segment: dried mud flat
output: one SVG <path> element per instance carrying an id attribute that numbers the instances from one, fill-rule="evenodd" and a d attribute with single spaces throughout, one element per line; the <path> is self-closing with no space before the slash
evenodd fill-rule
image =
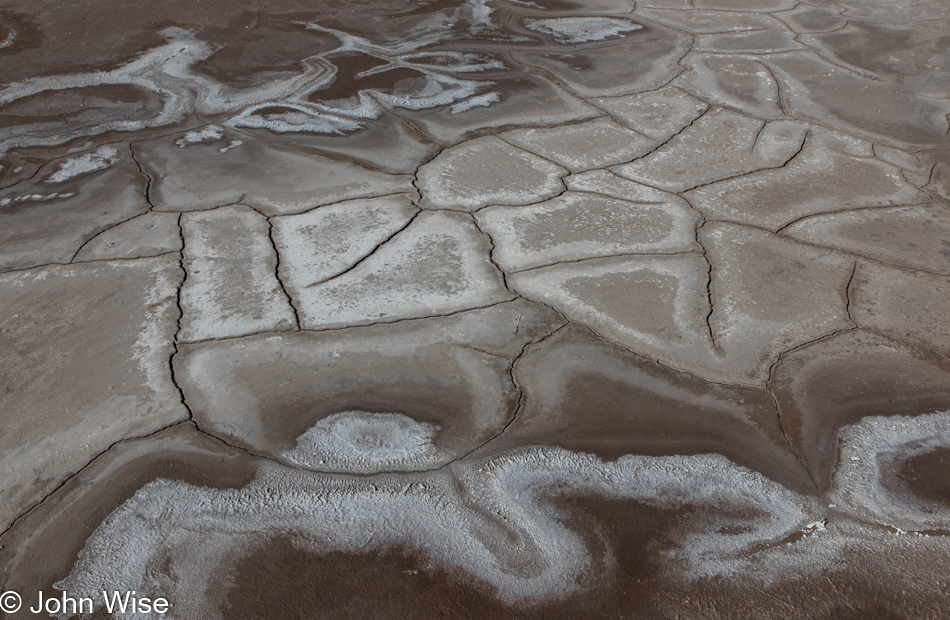
<path id="1" fill-rule="evenodd" d="M 19 592 L 25 605 L 3 617 L 32 617 L 38 594 L 93 599 L 93 610 L 43 609 L 43 617 L 290 618 L 944 618 L 950 616 L 950 30 L 950 7 L 942 0 L 479 0 L 202 3 L 12 2 L 0 13 L 0 590 Z M 168 599 L 168 613 L 109 613 L 102 591 Z"/>

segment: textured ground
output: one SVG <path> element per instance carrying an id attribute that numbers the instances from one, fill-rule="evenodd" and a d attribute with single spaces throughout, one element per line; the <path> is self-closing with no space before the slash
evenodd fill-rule
<path id="1" fill-rule="evenodd" d="M 120 589 L 169 598 L 175 619 L 286 618 L 944 618 L 950 616 L 950 5 L 944 0 L 529 0 L 154 2 L 5 0 L 0 18 L 0 590 L 81 596 Z"/>

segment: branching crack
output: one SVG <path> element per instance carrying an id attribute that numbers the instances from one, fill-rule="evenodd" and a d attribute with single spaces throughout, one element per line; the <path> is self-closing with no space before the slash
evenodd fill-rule
<path id="1" fill-rule="evenodd" d="M 536 341 L 527 342 L 509 365 L 506 371 L 510 382 L 518 394 L 518 400 L 511 416 L 504 426 L 488 439 L 474 447 L 464 454 L 443 465 L 440 469 L 448 466 L 455 462 L 463 460 L 496 440 L 508 430 L 518 417 L 524 406 L 525 394 L 516 376 L 516 367 L 531 346 L 539 345 L 550 338 L 571 323 L 565 319 L 564 322 L 552 331 Z"/>
<path id="2" fill-rule="evenodd" d="M 713 184 L 736 179 L 744 177 L 761 172 L 771 170 L 776 170 L 784 168 L 800 155 L 804 149 L 811 130 L 805 132 L 800 145 L 796 151 L 780 165 L 774 166 L 768 166 L 762 167 L 749 171 L 722 178 L 709 181 L 690 187 L 678 193 L 681 194 Z"/>
<path id="3" fill-rule="evenodd" d="M 470 214 L 473 223 L 477 230 L 488 239 L 490 246 L 489 255 L 489 259 L 492 264 L 498 271 L 501 274 L 504 287 L 510 292 L 517 295 L 511 288 L 508 281 L 508 274 L 496 261 L 494 256 L 496 248 L 495 242 L 491 234 L 481 228 L 475 214 Z"/>
<path id="4" fill-rule="evenodd" d="M 714 108 L 711 106 L 706 108 L 703 112 L 693 119 L 687 124 L 666 139 L 655 146 L 647 152 L 628 161 L 612 166 L 614 168 L 621 166 L 646 158 L 659 149 L 670 143 L 673 140 L 691 127 L 698 121 L 711 111 Z"/>
<path id="5" fill-rule="evenodd" d="M 307 285 L 305 288 L 309 288 L 323 284 L 343 276 L 355 269 L 371 257 L 381 248 L 399 234 L 404 231 L 412 224 L 423 210 L 417 210 L 403 225 L 377 244 L 368 252 L 351 265 L 339 273 Z"/>

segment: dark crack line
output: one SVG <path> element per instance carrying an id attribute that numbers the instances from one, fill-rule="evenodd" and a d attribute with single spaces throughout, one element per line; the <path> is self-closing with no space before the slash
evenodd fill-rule
<path id="1" fill-rule="evenodd" d="M 781 81 L 779 80 L 771 66 L 763 62 L 758 62 L 764 68 L 771 78 L 776 87 L 778 103 L 783 115 L 788 118 L 797 118 L 789 112 L 789 106 L 786 101 L 787 96 L 784 92 Z"/>
<path id="2" fill-rule="evenodd" d="M 501 276 L 504 287 L 512 294 L 517 294 L 512 289 L 508 281 L 508 273 L 497 262 L 494 255 L 495 255 L 496 247 L 494 239 L 491 234 L 481 228 L 477 218 L 473 212 L 471 218 L 476 230 L 487 238 L 490 246 L 488 259 L 496 269 L 497 269 Z"/>
<path id="3" fill-rule="evenodd" d="M 671 199 L 664 201 L 647 201 L 633 200 L 584 188 L 569 188 L 568 191 L 575 194 L 585 194 L 594 196 L 613 201 L 625 203 L 632 206 L 651 205 L 667 205 L 673 203 L 679 198 L 674 193 L 647 185 L 638 181 L 633 181 L 608 170 L 602 169 L 594 169 L 575 174 L 579 175 L 588 172 L 604 172 L 618 178 L 625 182 L 641 185 L 649 188 L 669 195 Z M 573 174 L 565 177 L 565 184 L 571 181 Z M 548 200 L 546 200 L 526 206 L 534 206 L 542 204 Z"/>
<path id="4" fill-rule="evenodd" d="M 28 177 L 15 182 L 5 186 L 0 187 L 0 191 L 11 189 L 22 183 L 26 183 L 36 178 L 49 162 L 48 162 L 41 165 L 37 166 L 36 170 Z"/>
<path id="5" fill-rule="evenodd" d="M 503 435 L 517 419 L 525 404 L 525 392 L 516 376 L 516 366 L 531 346 L 539 345 L 552 337 L 571 323 L 565 319 L 563 323 L 551 332 L 536 341 L 527 342 L 518 354 L 508 366 L 506 373 L 511 384 L 518 393 L 518 399 L 512 414 L 504 426 L 488 439 L 471 449 L 461 456 L 438 468 L 442 469 L 456 462 L 465 460 L 471 455 L 493 442 Z"/>
<path id="6" fill-rule="evenodd" d="M 307 285 L 303 288 L 309 288 L 324 284 L 347 274 L 351 272 L 373 256 L 376 252 L 402 232 L 404 231 L 412 224 L 423 210 L 418 209 L 403 225 L 377 244 L 367 253 L 350 266 L 342 271 L 332 276 Z"/>
<path id="7" fill-rule="evenodd" d="M 72 473 L 52 490 L 46 494 L 13 520 L 7 528 L 0 532 L 0 539 L 16 526 L 19 522 L 44 503 L 51 497 L 67 485 L 72 480 L 81 474 L 98 460 L 108 453 L 117 446 L 124 443 L 146 439 L 180 425 L 189 423 L 190 419 L 183 419 L 178 421 L 168 424 L 154 431 L 141 435 L 119 439 L 97 454 L 84 465 Z"/>
<path id="8" fill-rule="evenodd" d="M 791 441 L 783 422 L 781 410 L 778 399 L 769 387 L 767 382 L 767 387 L 766 391 L 770 398 L 775 409 L 779 428 L 786 443 L 799 462 L 806 473 L 814 488 L 817 496 L 821 498 L 821 491 L 816 479 L 810 469 L 806 464 L 801 454 Z"/>
<path id="9" fill-rule="evenodd" d="M 856 330 L 856 327 L 840 329 L 792 347 L 780 353 L 775 360 L 770 366 L 766 383 L 766 390 L 770 397 L 776 410 L 777 417 L 780 429 L 787 443 L 807 473 L 815 488 L 817 496 L 821 497 L 821 493 L 820 488 L 812 472 L 805 463 L 801 454 L 795 447 L 790 440 L 783 422 L 781 409 L 779 401 L 775 395 L 772 386 L 776 369 L 785 356 L 800 349 L 825 340 L 830 339 L 840 334 Z"/>
<path id="10" fill-rule="evenodd" d="M 399 191 L 382 194 L 373 194 L 365 196 L 349 197 L 305 208 L 304 210 L 285 213 L 273 213 L 269 214 L 263 211 L 259 207 L 243 202 L 247 196 L 246 192 L 241 196 L 237 202 L 233 202 L 212 207 L 205 209 L 198 209 L 190 212 L 195 213 L 203 211 L 207 211 L 227 206 L 245 206 L 257 212 L 266 218 L 288 218 L 313 212 L 319 209 L 351 202 L 380 199 L 389 197 L 406 195 L 410 196 L 419 192 L 414 186 L 411 190 Z M 400 175 L 408 177 L 409 175 Z"/>
<path id="11" fill-rule="evenodd" d="M 24 273 L 37 269 L 53 267 L 78 267 L 89 264 L 91 265 L 108 263 L 137 261 L 163 257 L 178 254 L 177 249 L 159 254 L 142 256 L 101 259 L 91 259 L 69 263 L 63 263 L 53 262 L 17 269 L 0 271 L 0 275 Z"/>
<path id="12" fill-rule="evenodd" d="M 274 237 L 274 231 L 271 219 L 267 216 L 266 221 L 268 225 L 268 238 L 271 244 L 275 257 L 274 276 L 294 315 L 294 322 L 296 330 L 299 331 L 301 325 L 299 313 L 294 301 L 280 276 L 281 260 L 281 255 L 278 246 Z"/>
<path id="13" fill-rule="evenodd" d="M 745 177 L 762 172 L 770 170 L 778 170 L 784 168 L 800 155 L 804 149 L 811 130 L 807 130 L 798 149 L 787 159 L 782 164 L 775 166 L 768 166 L 762 167 L 749 171 L 706 182 L 684 189 L 676 193 L 679 195 L 704 187 L 714 184 Z"/>
<path id="14" fill-rule="evenodd" d="M 565 171 L 559 178 L 562 180 L 573 172 L 564 164 L 558 162 L 545 155 L 533 151 L 526 147 L 516 144 L 505 138 L 503 134 L 509 132 L 502 132 L 493 136 L 497 138 L 509 146 L 515 149 L 536 157 Z M 591 119 L 581 119 L 564 126 L 579 124 L 603 118 L 602 115 Z"/>
<path id="15" fill-rule="evenodd" d="M 571 173 L 562 176 L 558 179 L 561 185 L 561 189 L 555 193 L 542 198 L 536 202 L 525 204 L 515 204 L 495 203 L 482 206 L 470 211 L 465 211 L 445 208 L 439 209 L 429 209 L 432 210 L 438 210 L 451 211 L 473 216 L 485 210 L 496 207 L 531 207 L 544 204 L 562 196 L 567 193 L 576 190 L 570 190 L 567 184 L 566 179 L 570 177 Z"/>
<path id="16" fill-rule="evenodd" d="M 419 173 L 421 168 L 432 162 L 437 158 L 447 149 L 452 147 L 446 146 L 442 146 L 428 159 L 418 165 L 412 175 L 411 185 L 419 195 L 419 206 L 421 206 L 424 201 L 424 194 L 422 189 L 419 185 Z M 462 144 L 468 140 L 464 140 L 457 144 Z"/>
<path id="17" fill-rule="evenodd" d="M 627 161 L 608 167 L 611 169 L 626 165 L 645 158 L 649 156 L 672 141 L 691 127 L 698 121 L 714 109 L 714 106 L 708 106 L 705 110 L 683 127 L 670 136 L 665 140 L 661 142 L 644 154 Z"/>
<path id="18" fill-rule="evenodd" d="M 269 461 L 287 467 L 309 471 L 307 468 L 296 467 L 288 464 L 276 458 L 264 454 L 258 453 L 246 447 L 234 444 L 215 434 L 201 427 L 193 417 L 188 422 L 192 424 L 197 431 L 235 450 L 237 450 L 252 457 Z"/>
<path id="19" fill-rule="evenodd" d="M 653 252 L 624 252 L 594 256 L 586 257 L 577 259 L 556 261 L 519 270 L 514 270 L 509 273 L 512 275 L 521 274 L 556 266 L 561 265 L 585 263 L 586 262 L 613 258 L 636 257 L 677 256 L 696 254 L 701 254 L 701 252 L 696 250 L 684 250 L 686 251 L 664 252 L 659 251 Z"/>
<path id="20" fill-rule="evenodd" d="M 762 133 L 769 124 L 766 120 L 759 128 L 754 137 L 754 139 L 750 149 L 750 153 L 754 154 L 759 139 Z"/>
<path id="21" fill-rule="evenodd" d="M 711 319 L 715 311 L 715 306 L 712 293 L 713 275 L 713 265 L 708 255 L 708 251 L 700 238 L 700 230 L 705 226 L 708 221 L 704 218 L 700 225 L 695 228 L 695 238 L 696 242 L 702 249 L 702 257 L 707 266 L 707 276 L 705 289 L 709 310 L 704 319 L 705 324 L 715 352 L 721 356 L 723 353 L 717 340 Z"/>
<path id="22" fill-rule="evenodd" d="M 648 356 L 641 352 L 636 351 L 601 334 L 585 324 L 566 319 L 572 324 L 584 329 L 602 342 L 634 356 L 643 361 L 654 364 L 669 371 L 698 380 L 704 383 L 723 387 L 747 389 L 765 391 L 766 388 L 760 385 L 716 381 L 690 371 L 676 367 L 657 358 Z M 533 300 L 528 300 L 539 304 Z"/>
<path id="23" fill-rule="evenodd" d="M 140 213 L 108 226 L 97 232 L 84 241 L 72 256 L 68 262 L 73 263 L 80 252 L 91 242 L 101 235 L 144 214 Z M 144 192 L 144 198 L 149 207 L 146 213 L 152 212 L 155 208 L 150 199 L 149 190 L 152 181 L 151 176 L 147 174 L 137 160 L 131 143 L 129 143 L 131 157 L 138 170 L 146 179 L 146 184 Z"/>
<path id="24" fill-rule="evenodd" d="M 858 260 L 854 260 L 853 268 L 845 289 L 846 311 L 849 319 L 856 328 L 860 327 L 853 317 L 851 307 L 852 303 L 851 290 L 852 284 L 854 280 L 858 264 Z"/>
<path id="25" fill-rule="evenodd" d="M 860 207 L 855 207 L 838 210 L 807 214 L 794 219 L 783 225 L 779 228 L 771 232 L 775 234 L 782 234 L 788 228 L 798 223 L 808 219 L 832 215 L 850 213 L 864 211 L 871 211 L 892 208 L 901 208 L 924 207 L 932 206 L 931 202 L 896 205 L 880 205 Z"/>
<path id="26" fill-rule="evenodd" d="M 852 258 L 858 258 L 909 273 L 923 273 L 936 276 L 946 277 L 950 274 L 932 271 L 918 267 L 893 263 L 880 258 L 865 254 L 856 251 L 843 249 L 835 246 L 828 246 L 799 238 L 786 233 L 781 233 L 744 222 L 714 219 L 707 221 L 722 223 L 749 228 L 775 235 L 779 235 L 787 241 L 801 245 Z M 808 215 L 800 218 L 795 222 L 814 217 L 856 211 L 895 208 L 895 206 L 886 205 L 884 206 L 855 208 Z M 941 208 L 938 204 L 924 203 L 917 205 L 905 205 L 909 207 L 926 207 Z M 782 230 L 788 227 L 783 226 Z"/>
<path id="27" fill-rule="evenodd" d="M 511 293 L 511 298 L 498 301 L 484 306 L 468 307 L 447 313 L 413 317 L 396 318 L 390 321 L 380 321 L 336 327 L 318 328 L 301 327 L 299 333 L 309 333 L 316 334 L 329 333 L 355 329 L 372 328 L 385 325 L 392 325 L 410 321 L 419 321 L 451 317 L 468 312 L 488 309 L 503 304 L 512 302 L 519 298 L 528 299 L 515 293 Z M 181 344 L 191 345 L 215 342 L 225 342 L 267 335 L 284 335 L 297 333 L 290 330 L 271 330 L 254 331 L 245 334 L 181 341 Z"/>
<path id="28" fill-rule="evenodd" d="M 171 380 L 178 394 L 180 401 L 187 411 L 189 419 L 194 423 L 194 414 L 187 402 L 176 373 L 174 362 L 180 351 L 180 342 L 184 312 L 182 304 L 182 291 L 188 278 L 188 271 L 185 266 L 184 256 L 186 249 L 186 241 L 182 224 L 182 216 L 179 214 L 178 227 L 182 245 L 182 250 L 178 253 L 179 261 L 179 267 L 182 273 L 182 278 L 176 292 L 176 303 L 178 315 L 175 333 L 172 340 L 173 354 L 169 356 L 168 365 Z"/>
<path id="29" fill-rule="evenodd" d="M 151 175 L 146 172 L 137 158 L 132 144 L 130 141 L 129 146 L 132 160 L 136 165 L 140 174 L 146 177 L 146 185 L 144 193 L 145 200 L 150 206 L 150 211 L 156 209 L 151 199 L 151 188 L 153 181 Z"/>

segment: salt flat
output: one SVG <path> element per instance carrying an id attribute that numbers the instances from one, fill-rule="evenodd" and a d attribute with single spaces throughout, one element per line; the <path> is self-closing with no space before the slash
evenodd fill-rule
<path id="1" fill-rule="evenodd" d="M 45 609 L 56 617 L 109 617 L 103 590 L 169 601 L 168 618 L 282 618 L 942 618 L 950 616 L 950 51 L 950 7 L 943 0 L 379 0 L 120 3 L 9 0 L 0 13 L 0 591 L 17 591 L 25 605 L 8 617 L 30 617 L 38 595 L 92 598 L 94 614 Z"/>

